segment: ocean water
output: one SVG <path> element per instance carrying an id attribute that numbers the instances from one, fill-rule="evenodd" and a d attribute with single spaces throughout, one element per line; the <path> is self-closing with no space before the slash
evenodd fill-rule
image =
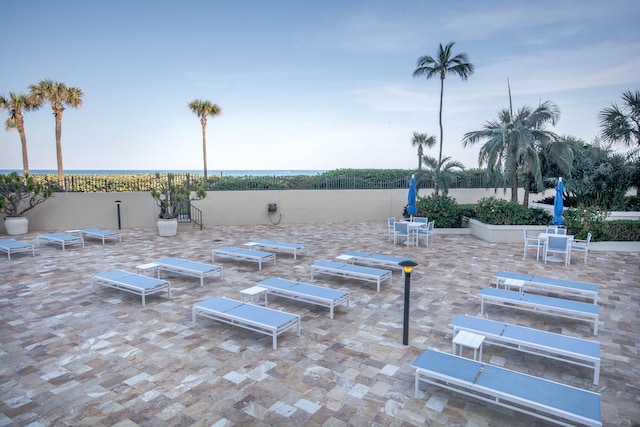
<path id="1" fill-rule="evenodd" d="M 208 176 L 294 176 L 299 175 L 312 176 L 320 174 L 327 170 L 208 170 Z M 65 170 L 65 175 L 102 175 L 117 174 L 121 175 L 138 174 L 171 173 L 190 173 L 203 175 L 203 170 Z M 51 169 L 31 169 L 30 174 L 52 174 L 57 175 L 57 170 Z M 8 174 L 14 172 L 22 174 L 22 170 L 0 169 L 0 174 Z"/>

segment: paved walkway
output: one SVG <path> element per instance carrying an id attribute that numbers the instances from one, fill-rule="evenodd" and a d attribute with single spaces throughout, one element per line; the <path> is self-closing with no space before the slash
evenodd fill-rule
<path id="1" fill-rule="evenodd" d="M 586 323 L 492 307 L 486 313 L 487 317 L 601 342 L 602 369 L 599 387 L 592 384 L 592 370 L 490 346 L 485 347 L 483 361 L 601 393 L 604 425 L 635 425 L 640 419 L 640 260 L 638 252 L 593 252 L 586 267 L 577 256 L 571 265 L 537 263 L 535 256 L 522 260 L 522 245 L 494 245 L 469 236 L 436 236 L 434 246 L 410 248 L 388 244 L 386 223 L 356 223 L 209 227 L 202 231 L 183 227 L 176 238 L 159 238 L 152 229 L 124 229 L 122 243 L 88 240 L 85 248 L 40 245 L 34 257 L 22 254 L 0 260 L 0 425 L 91 425 L 96 426 L 199 425 L 300 425 L 321 426 L 374 425 L 386 426 L 451 425 L 463 426 L 546 425 L 527 416 L 440 389 L 428 388 L 414 399 L 412 362 L 427 346 L 451 352 L 451 333 L 446 326 L 457 313 L 480 315 L 479 290 L 489 285 L 494 272 L 501 269 L 596 283 L 600 285 L 600 331 L 596 338 Z M 191 327 L 192 303 L 214 296 L 240 297 L 240 291 L 269 276 L 310 281 L 310 265 L 317 260 L 331 260 L 347 249 L 413 257 L 420 264 L 412 276 L 410 343 L 402 346 L 403 280 L 399 272 L 394 272 L 392 286 L 384 284 L 378 294 L 372 284 L 326 276 L 317 277 L 317 284 L 352 292 L 352 307 L 339 307 L 331 321 L 328 309 L 275 298 L 269 306 L 302 315 L 302 336 L 289 331 L 278 338 L 278 350 L 272 350 L 270 337 L 205 319 Z M 91 275 L 114 269 L 135 270 L 135 266 L 168 256 L 211 263 L 211 249 L 220 246 L 239 246 L 255 237 L 307 244 L 311 252 L 306 256 L 277 255 L 277 266 L 266 265 L 258 272 L 257 264 L 215 259 L 224 269 L 224 281 L 209 278 L 202 289 L 195 278 L 171 276 L 173 299 L 161 294 L 148 297 L 144 308 L 138 296 L 103 288 L 91 293 Z M 36 232 L 19 238 L 35 242 Z"/>

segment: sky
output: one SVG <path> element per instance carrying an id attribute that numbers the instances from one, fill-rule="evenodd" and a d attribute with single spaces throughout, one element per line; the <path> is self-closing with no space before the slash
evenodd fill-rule
<path id="1" fill-rule="evenodd" d="M 222 115 L 207 119 L 207 170 L 261 169 L 418 168 L 417 150 L 411 144 L 414 131 L 439 137 L 438 115 L 440 91 L 440 78 L 412 78 L 419 56 L 436 56 L 439 44 L 454 42 L 453 53 L 465 53 L 476 70 L 466 81 L 451 75 L 444 80 L 443 153 L 470 168 L 478 167 L 478 146 L 464 148 L 461 141 L 466 132 L 479 130 L 509 104 L 507 81 L 509 80 L 514 108 L 552 101 L 560 108 L 561 118 L 552 131 L 591 142 L 599 133 L 599 111 L 620 101 L 623 91 L 640 89 L 640 2 L 634 0 L 449 1 L 415 0 L 269 0 L 202 1 L 128 0 L 92 1 L 81 0 L 0 0 L 0 94 L 27 93 L 29 86 L 48 78 L 83 90 L 83 106 L 65 109 L 62 121 L 62 149 L 65 169 L 199 170 L 203 168 L 202 129 L 199 118 L 187 107 L 195 99 L 209 100 L 222 108 Z M 49 103 L 37 111 L 24 113 L 30 169 L 56 169 L 55 123 Z M 0 128 L 0 169 L 23 169 L 18 131 L 6 132 Z M 436 146 L 425 153 L 438 157 Z M 8 113 L 1 111 L 0 118 L 4 124 Z"/>

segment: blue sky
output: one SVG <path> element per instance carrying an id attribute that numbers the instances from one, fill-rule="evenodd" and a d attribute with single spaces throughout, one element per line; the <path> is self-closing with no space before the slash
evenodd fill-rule
<path id="1" fill-rule="evenodd" d="M 477 167 L 478 148 L 462 148 L 463 133 L 478 130 L 508 104 L 507 77 L 511 85 L 514 107 L 537 106 L 540 101 L 554 101 L 563 115 L 553 131 L 591 141 L 599 132 L 598 111 L 619 100 L 623 91 L 640 89 L 640 2 L 635 0 L 581 1 L 350 1 L 138 1 L 0 0 L 0 93 L 23 92 L 42 79 L 52 79 L 84 90 L 83 107 L 65 110 L 62 125 L 62 144 L 65 169 L 202 169 L 202 142 L 200 121 L 186 106 L 195 98 L 211 100 L 222 108 L 223 115 L 208 120 L 208 171 L 240 169 L 416 168 L 417 157 L 411 141 L 414 130 L 438 136 L 439 79 L 412 79 L 418 57 L 427 54 L 435 57 L 439 43 L 455 42 L 454 53 L 466 53 L 477 70 L 466 82 L 452 76 L 445 79 L 444 116 L 444 154 L 461 161 L 468 167 Z M 25 123 L 31 169 L 55 169 L 55 124 L 49 104 L 26 114 Z M 0 169 L 21 169 L 20 141 L 17 132 L 0 131 Z M 436 147 L 427 154 L 438 155 Z"/>

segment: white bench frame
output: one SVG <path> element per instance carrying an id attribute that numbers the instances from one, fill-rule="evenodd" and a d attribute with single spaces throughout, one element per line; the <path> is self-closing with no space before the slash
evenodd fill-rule
<path id="1" fill-rule="evenodd" d="M 84 240 L 82 236 L 75 236 L 71 234 L 59 233 L 49 233 L 47 234 L 42 234 L 37 236 L 37 245 L 40 246 L 40 241 L 43 240 L 46 242 L 54 243 L 60 245 L 61 245 L 63 251 L 65 250 L 65 246 L 76 244 L 81 244 L 84 249 Z M 64 239 L 56 236 L 67 236 Z"/>
<path id="2" fill-rule="evenodd" d="M 377 292 L 380 292 L 381 281 L 389 280 L 389 286 L 392 282 L 392 272 L 388 270 L 379 269 L 371 267 L 366 267 L 343 263 L 328 261 L 324 261 L 340 265 L 335 267 L 325 266 L 314 264 L 311 267 L 311 280 L 314 280 L 314 274 L 321 273 L 341 277 L 359 279 L 368 282 L 372 282 L 377 284 Z M 366 272 L 362 272 L 350 270 L 343 270 L 344 266 L 348 266 L 352 268 L 364 268 L 376 270 L 381 273 L 377 274 L 371 274 Z"/>
<path id="3" fill-rule="evenodd" d="M 273 350 L 277 350 L 277 337 L 286 331 L 293 328 L 297 328 L 297 336 L 300 336 L 301 329 L 300 322 L 300 316 L 293 314 L 239 301 L 222 297 L 224 299 L 237 302 L 243 305 L 249 305 L 253 307 L 257 310 L 268 310 L 282 314 L 283 313 L 293 317 L 287 322 L 277 327 L 253 321 L 227 313 L 213 310 L 205 307 L 199 306 L 195 303 L 192 309 L 192 326 L 196 325 L 197 316 L 205 317 L 212 320 L 239 327 L 266 335 L 272 336 L 272 346 Z"/>
<path id="4" fill-rule="evenodd" d="M 505 286 L 505 281 L 509 279 L 520 280 L 524 282 L 523 291 L 528 290 L 552 293 L 573 298 L 577 297 L 585 299 L 597 305 L 598 295 L 597 285 L 584 282 L 571 281 L 567 280 L 560 280 L 561 283 L 546 282 L 546 280 L 557 280 L 555 279 L 512 272 L 498 271 L 494 277 L 494 282 L 496 287 Z"/>
<path id="5" fill-rule="evenodd" d="M 390 269 L 398 269 L 404 272 L 403 267 L 398 263 L 402 261 L 414 261 L 411 258 L 388 256 L 396 259 L 392 260 L 381 258 L 380 257 L 384 255 L 369 253 L 366 256 L 356 251 L 347 251 L 336 257 L 336 261 L 340 261 L 352 264 L 358 264 L 375 267 L 384 267 Z"/>
<path id="6" fill-rule="evenodd" d="M 160 292 L 167 290 L 169 300 L 171 297 L 171 289 L 170 282 L 135 273 L 124 272 L 132 275 L 139 276 L 150 280 L 154 280 L 158 282 L 156 286 L 148 288 L 137 286 L 118 280 L 101 277 L 95 274 L 92 278 L 92 292 L 95 292 L 96 285 L 99 285 L 114 289 L 123 291 L 137 295 L 140 295 L 142 299 L 142 306 L 146 305 L 145 297 L 148 295 Z"/>
<path id="7" fill-rule="evenodd" d="M 276 254 L 267 252 L 257 251 L 240 248 L 234 248 L 239 252 L 233 251 L 228 251 L 222 248 L 212 249 L 212 262 L 215 262 L 215 255 L 231 258 L 238 261 L 247 261 L 259 263 L 259 270 L 261 270 L 263 262 L 273 260 L 273 264 L 276 265 Z"/>
<path id="8" fill-rule="evenodd" d="M 117 239 L 121 244 L 121 234 L 122 233 L 108 230 L 94 229 L 81 229 L 77 230 L 70 230 L 66 232 L 71 233 L 77 232 L 84 238 L 90 237 L 96 239 L 101 240 L 103 247 L 106 240 L 113 240 Z M 98 233 L 94 231 L 94 230 L 100 231 Z"/>
<path id="9" fill-rule="evenodd" d="M 590 354 L 567 350 L 549 346 L 529 340 L 520 340 L 493 333 L 485 328 L 456 324 L 454 318 L 448 326 L 453 329 L 454 336 L 459 331 L 466 331 L 481 335 L 485 337 L 484 342 L 505 348 L 556 360 L 583 367 L 586 367 L 594 370 L 593 381 L 593 385 L 598 385 L 600 372 L 601 360 L 599 356 L 595 357 Z M 536 329 L 536 333 L 554 336 L 559 336 L 567 340 L 578 342 L 583 342 L 599 346 L 599 343 L 574 337 L 562 335 Z M 480 320 L 489 321 L 502 324 L 502 331 L 509 327 L 514 327 L 524 329 L 533 329 L 487 319 L 477 318 Z M 474 317 L 465 315 L 459 315 L 455 317 L 464 316 L 468 318 L 475 319 Z"/>
<path id="10" fill-rule="evenodd" d="M 290 252 L 293 254 L 294 260 L 296 260 L 298 251 L 304 251 L 304 255 L 308 255 L 308 249 L 306 245 L 300 244 L 282 242 L 274 241 L 267 240 L 257 239 L 244 244 L 244 246 L 276 251 Z"/>
<path id="11" fill-rule="evenodd" d="M 9 238 L 5 239 L 0 239 L 0 240 L 4 240 L 5 243 L 11 243 L 18 246 L 11 247 L 7 246 L 2 246 L 2 242 L 0 242 L 0 251 L 7 253 L 9 261 L 11 258 L 11 254 L 14 253 L 26 252 L 31 251 L 33 256 L 35 256 L 35 248 L 33 244 L 28 243 Z"/>
<path id="12" fill-rule="evenodd" d="M 202 271 L 190 268 L 185 266 L 163 263 L 162 259 L 153 261 L 156 266 L 158 279 L 160 279 L 160 275 L 161 271 L 184 275 L 199 278 L 201 287 L 204 287 L 204 277 L 210 275 L 218 275 L 221 280 L 223 279 L 223 272 L 221 266 L 208 264 L 195 261 L 191 261 L 178 258 L 171 258 L 171 259 L 183 261 L 186 263 L 191 263 L 209 267 L 209 271 Z"/>
<path id="13" fill-rule="evenodd" d="M 329 290 L 342 293 L 342 295 L 336 298 L 332 299 L 320 297 L 316 295 L 300 292 L 294 289 L 284 289 L 272 286 L 268 283 L 268 279 L 256 283 L 258 286 L 266 289 L 265 294 L 265 308 L 267 304 L 268 295 L 274 295 L 290 299 L 295 301 L 299 301 L 329 308 L 330 310 L 330 319 L 334 319 L 334 308 L 341 305 L 345 305 L 348 309 L 350 306 L 350 293 L 345 291 L 340 291 L 333 289 L 325 288 L 315 285 L 283 279 L 278 279 L 290 283 L 293 285 L 299 284 L 315 288 L 319 288 L 325 290 L 329 289 Z"/>
<path id="14" fill-rule="evenodd" d="M 420 382 L 437 386 L 467 396 L 491 403 L 547 421 L 564 426 L 573 426 L 577 423 L 592 427 L 602 427 L 601 420 L 591 419 L 579 414 L 568 412 L 563 409 L 546 405 L 512 394 L 507 394 L 503 392 L 476 384 L 477 379 L 484 374 L 483 370 L 484 366 L 489 366 L 493 369 L 505 371 L 516 376 L 531 377 L 533 376 L 502 368 L 473 361 L 469 359 L 465 359 L 472 363 L 478 364 L 478 374 L 472 382 L 423 367 L 412 364 L 412 367 L 416 368 L 415 377 L 415 387 L 414 396 L 418 397 Z M 598 404 L 600 400 L 600 395 L 589 391 L 547 380 L 540 378 L 534 377 L 542 385 L 546 384 L 563 387 L 569 392 L 582 394 L 591 398 L 597 396 Z M 445 353 L 435 350 L 424 350 L 435 352 L 456 359 L 463 359 L 459 356 Z"/>
<path id="15" fill-rule="evenodd" d="M 570 302 L 574 307 L 587 306 L 596 306 L 598 305 L 588 303 L 551 297 L 547 296 L 537 295 L 538 299 L 545 301 L 545 304 L 521 300 L 529 294 L 493 288 L 485 288 L 480 292 L 481 298 L 481 314 L 484 314 L 484 303 L 514 308 L 525 311 L 553 315 L 579 321 L 584 321 L 593 325 L 594 335 L 597 335 L 599 314 L 584 310 L 562 307 L 562 303 L 566 303 Z M 489 290 L 497 291 L 501 291 L 501 295 L 490 295 L 481 293 Z"/>

